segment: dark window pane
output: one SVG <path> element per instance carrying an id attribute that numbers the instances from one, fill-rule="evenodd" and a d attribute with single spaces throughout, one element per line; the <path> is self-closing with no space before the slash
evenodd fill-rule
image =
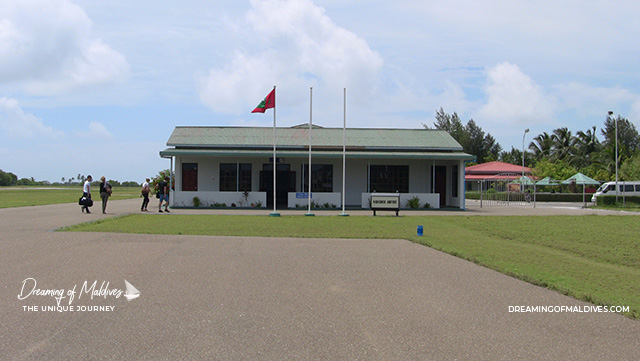
<path id="1" fill-rule="evenodd" d="M 329 164 L 311 164 L 312 169 L 311 180 L 312 192 L 333 192 L 333 165 Z M 308 191 L 308 168 L 309 168 L 308 164 L 302 164 L 303 183 L 302 181 L 303 187 L 302 191 L 304 192 Z"/>
<path id="2" fill-rule="evenodd" d="M 404 193 L 409 193 L 409 166 L 375 165 L 370 165 L 370 192 L 389 192 L 393 193 L 397 192 Z"/>

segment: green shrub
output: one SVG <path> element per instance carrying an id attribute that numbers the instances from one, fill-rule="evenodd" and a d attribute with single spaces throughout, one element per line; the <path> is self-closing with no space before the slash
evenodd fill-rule
<path id="1" fill-rule="evenodd" d="M 420 207 L 420 199 L 416 196 L 413 197 L 407 201 L 407 205 L 409 208 L 416 209 Z"/>
<path id="2" fill-rule="evenodd" d="M 193 203 L 194 207 L 200 207 L 201 203 L 200 199 L 196 196 L 197 197 L 193 197 Z"/>
<path id="3" fill-rule="evenodd" d="M 535 198 L 537 202 L 583 202 L 583 193 L 543 193 L 541 194 L 536 194 Z M 585 194 L 584 199 L 588 202 L 591 200 L 592 194 Z M 533 193 L 531 197 L 533 201 Z"/>
<path id="4" fill-rule="evenodd" d="M 597 205 L 602 206 L 616 206 L 616 195 L 602 195 L 597 197 Z M 625 196 L 624 199 L 625 204 L 640 204 L 640 196 Z M 623 199 L 622 195 L 618 195 L 618 205 L 622 205 Z"/>

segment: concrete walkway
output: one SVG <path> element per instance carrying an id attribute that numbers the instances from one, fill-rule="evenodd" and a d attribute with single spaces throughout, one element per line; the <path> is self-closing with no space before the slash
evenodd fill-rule
<path id="1" fill-rule="evenodd" d="M 87 359 L 124 360 L 294 360 L 435 360 L 446 359 L 471 360 L 634 360 L 640 355 L 640 322 L 612 313 L 509 313 L 509 306 L 548 306 L 589 307 L 586 303 L 514 279 L 429 248 L 401 240 L 363 240 L 174 236 L 52 232 L 59 227 L 138 210 L 139 199 L 110 202 L 107 215 L 81 214 L 78 206 L 73 204 L 5 209 L 0 210 L 0 359 L 17 360 L 64 360 Z M 58 303 L 53 297 L 34 294 L 18 299 L 32 289 L 34 280 L 39 290 L 61 289 L 66 296 L 76 285 L 75 310 L 41 311 Z M 125 289 L 124 278 L 140 290 L 140 297 L 130 301 L 103 294 Z M 446 215 L 502 214 L 493 208 L 450 213 Z M 97 281 L 96 296 L 80 292 L 85 281 Z M 564 212 L 582 214 L 585 210 L 566 208 Z M 177 210 L 171 214 L 196 212 L 188 210 Z M 68 296 L 59 305 L 69 307 Z M 99 201 L 93 209 L 99 211 Z"/>

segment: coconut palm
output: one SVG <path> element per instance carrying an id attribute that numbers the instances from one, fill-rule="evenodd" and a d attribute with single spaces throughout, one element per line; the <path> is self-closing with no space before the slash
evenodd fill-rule
<path id="1" fill-rule="evenodd" d="M 570 163 L 580 168 L 588 166 L 594 161 L 594 157 L 601 147 L 599 140 L 597 139 L 596 126 L 594 126 L 585 132 L 581 131 L 577 133 L 573 143 L 574 153 L 570 159 Z"/>
<path id="2" fill-rule="evenodd" d="M 555 160 L 564 160 L 571 155 L 574 149 L 574 139 L 570 130 L 566 127 L 554 129 L 552 136 L 553 146 L 551 158 Z"/>
<path id="3" fill-rule="evenodd" d="M 553 140 L 551 136 L 546 132 L 541 133 L 532 139 L 534 140 L 530 143 L 529 148 L 532 152 L 536 160 L 544 159 L 550 157 L 553 147 Z"/>

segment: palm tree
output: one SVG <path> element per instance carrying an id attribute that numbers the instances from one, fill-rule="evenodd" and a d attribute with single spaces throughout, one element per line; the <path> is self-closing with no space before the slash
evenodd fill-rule
<path id="1" fill-rule="evenodd" d="M 580 168 L 590 165 L 594 160 L 594 157 L 600 148 L 600 144 L 596 134 L 596 126 L 594 126 L 585 132 L 579 131 L 574 140 L 574 154 L 570 162 Z"/>
<path id="2" fill-rule="evenodd" d="M 536 160 L 540 160 L 541 159 L 550 157 L 553 146 L 553 140 L 551 136 L 546 132 L 541 133 L 532 139 L 534 140 L 530 143 L 529 148 L 532 152 Z"/>
<path id="3" fill-rule="evenodd" d="M 552 155 L 552 159 L 557 160 L 563 160 L 568 157 L 573 153 L 574 147 L 574 138 L 571 133 L 571 131 L 566 127 L 554 129 L 552 136 L 553 144 Z"/>

